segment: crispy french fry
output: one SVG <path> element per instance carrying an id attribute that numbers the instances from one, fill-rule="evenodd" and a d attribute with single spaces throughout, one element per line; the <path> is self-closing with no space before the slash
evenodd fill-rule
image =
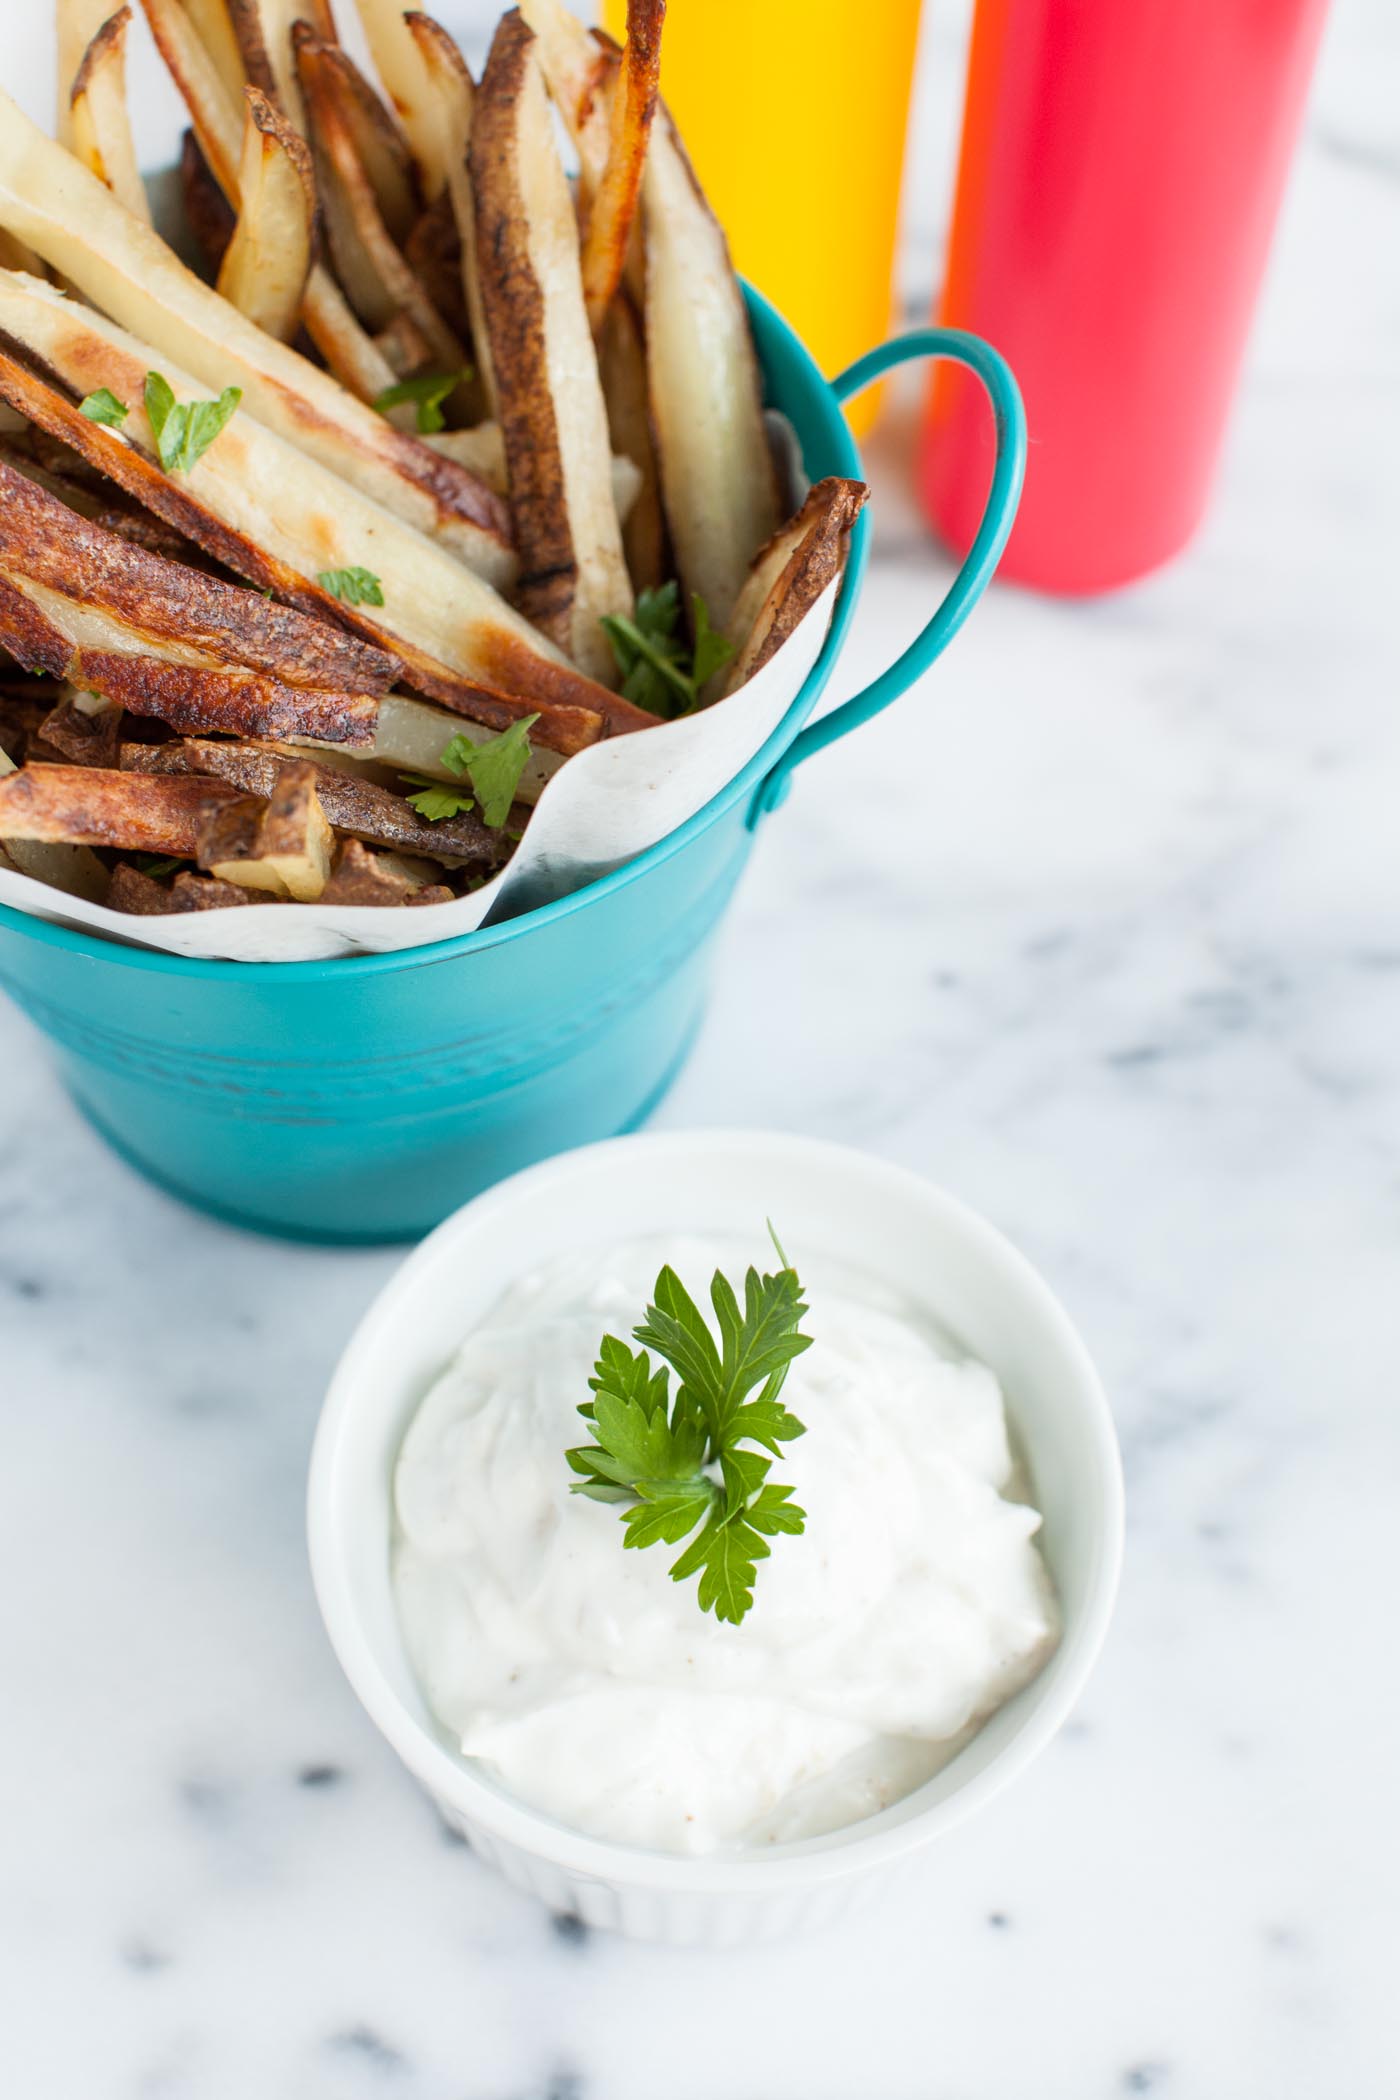
<path id="1" fill-rule="evenodd" d="M 169 886 L 123 861 L 113 871 L 104 901 L 109 909 L 134 915 L 167 915 L 246 905 L 254 902 L 254 894 L 231 884 L 182 870 Z"/>
<path id="2" fill-rule="evenodd" d="M 430 435 L 425 441 L 435 449 L 469 467 L 503 494 L 508 484 L 503 436 L 498 422 L 487 420 L 467 429 L 445 431 Z"/>
<path id="3" fill-rule="evenodd" d="M 240 89 L 231 89 L 196 29 L 183 0 L 142 0 L 142 6 L 161 56 L 185 104 L 204 160 L 230 205 L 236 210 L 238 203 L 238 173 L 241 151 Z"/>
<path id="4" fill-rule="evenodd" d="M 61 594 L 74 596 L 90 614 L 107 613 L 136 637 L 179 643 L 191 659 L 217 665 L 237 664 L 271 674 L 283 682 L 377 695 L 389 687 L 399 667 L 390 653 L 262 596 L 129 544 L 91 520 L 75 515 L 65 504 L 7 462 L 0 460 L 0 566 Z"/>
<path id="5" fill-rule="evenodd" d="M 509 854 L 512 844 L 501 832 L 491 832 L 472 811 L 433 824 L 420 817 L 405 798 L 379 785 L 317 763 L 313 766 L 317 795 L 334 829 L 373 844 L 482 869 L 498 866 Z M 178 739 L 160 744 L 128 743 L 120 748 L 122 769 L 150 773 L 195 773 L 221 778 L 245 793 L 269 797 L 288 761 L 286 754 L 261 743 Z"/>
<path id="6" fill-rule="evenodd" d="M 623 520 L 624 549 L 632 586 L 637 593 L 662 583 L 666 574 L 666 529 L 648 399 L 645 345 L 630 295 L 625 288 L 613 296 L 596 339 L 600 371 L 613 450 L 633 462 L 640 484 Z"/>
<path id="7" fill-rule="evenodd" d="M 292 24 L 304 11 L 298 0 L 225 0 L 247 80 L 275 104 L 299 133 L 305 133 L 305 118 L 292 50 Z"/>
<path id="8" fill-rule="evenodd" d="M 302 138 L 260 90 L 250 85 L 246 92 L 246 114 L 239 174 L 239 210 L 234 232 L 219 269 L 218 292 L 263 330 L 287 342 L 295 334 L 313 254 L 316 212 L 316 191 L 310 152 Z"/>
<path id="9" fill-rule="evenodd" d="M 754 555 L 779 525 L 776 484 L 762 412 L 759 372 L 746 313 L 724 237 L 696 181 L 667 112 L 661 109 L 653 125 L 643 187 L 646 276 L 645 328 L 650 397 L 666 516 L 686 600 L 698 592 L 715 627 L 726 627 Z"/>
<path id="10" fill-rule="evenodd" d="M 57 67 L 56 135 L 63 144 L 71 144 L 72 90 L 85 54 L 105 23 L 121 4 L 121 0 L 54 0 Z"/>
<path id="11" fill-rule="evenodd" d="M 109 881 L 105 866 L 87 846 L 68 843 L 45 842 L 11 837 L 6 839 L 0 855 L 17 872 L 46 883 L 59 890 L 92 901 L 102 901 Z M 19 770 L 4 751 L 0 748 L 0 783 Z"/>
<path id="12" fill-rule="evenodd" d="M 869 493 L 863 483 L 831 476 L 814 485 L 798 514 L 759 552 L 731 613 L 726 635 L 736 653 L 714 677 L 704 697 L 708 701 L 736 690 L 766 664 L 802 620 L 843 566 L 849 534 Z"/>
<path id="13" fill-rule="evenodd" d="M 372 852 L 352 838 L 338 848 L 333 870 L 321 899 L 328 904 L 387 907 L 428 904 L 451 901 L 453 892 L 447 886 L 432 882 L 420 863 L 409 861 L 394 853 Z"/>
<path id="14" fill-rule="evenodd" d="M 417 48 L 426 90 L 436 98 L 444 168 L 445 194 L 449 197 L 458 234 L 463 300 L 469 322 L 481 408 L 491 417 L 497 415 L 498 399 L 477 261 L 475 200 L 469 162 L 469 149 L 476 90 L 472 77 L 453 38 L 429 15 L 415 10 L 404 17 L 408 33 Z"/>
<path id="15" fill-rule="evenodd" d="M 531 31 L 516 10 L 503 18 L 496 32 L 473 114 L 470 157 L 476 212 L 477 258 L 507 460 L 512 509 L 521 564 L 516 602 L 592 676 L 606 683 L 617 675 L 600 616 L 631 613 L 632 599 L 612 491 L 606 412 L 582 295 L 576 223 Z"/>
<path id="16" fill-rule="evenodd" d="M 198 863 L 216 879 L 305 901 L 314 901 L 326 887 L 334 848 L 333 836 L 316 792 L 315 769 L 309 764 L 291 764 L 282 769 L 269 799 L 239 797 L 205 813 L 196 826 Z"/>
<path id="17" fill-rule="evenodd" d="M 60 688 L 57 702 L 39 726 L 39 739 L 46 747 L 74 763 L 109 768 L 117 764 L 123 709 L 106 698 L 65 683 Z"/>
<path id="18" fill-rule="evenodd" d="M 411 153 L 399 125 L 367 79 L 335 39 L 308 24 L 322 52 L 328 54 L 324 62 L 334 73 L 344 118 L 380 214 L 392 239 L 401 246 L 407 242 L 420 215 L 419 195 Z"/>
<path id="19" fill-rule="evenodd" d="M 205 812 L 238 800 L 237 791 L 218 781 L 197 776 L 145 780 L 116 770 L 29 763 L 0 781 L 0 835 L 13 855 L 12 841 L 73 844 L 194 859 L 198 825 Z"/>
<path id="20" fill-rule="evenodd" d="M 470 337 L 470 319 L 465 303 L 461 245 L 450 193 L 445 189 L 434 203 L 419 214 L 403 244 L 403 254 L 434 305 L 462 341 Z"/>
<path id="21" fill-rule="evenodd" d="M 241 98 L 246 75 L 226 0 L 182 0 L 194 32 L 210 56 L 226 92 L 235 108 Z"/>
<path id="22" fill-rule="evenodd" d="M 130 6 L 123 6 L 103 23 L 86 50 L 72 85 L 70 120 L 72 151 L 134 215 L 149 222 L 150 208 L 135 153 L 126 98 L 125 69 L 125 40 L 131 17 Z"/>
<path id="23" fill-rule="evenodd" d="M 540 714 L 532 740 L 566 755 L 597 739 L 606 724 L 613 733 L 651 726 L 654 719 L 588 682 L 549 653 L 549 644 L 508 613 L 503 633 L 489 617 L 478 621 L 464 638 L 454 622 L 447 640 L 460 656 L 468 645 L 500 667 L 498 681 L 455 669 L 422 644 L 386 630 L 383 610 L 351 607 L 313 580 L 317 536 L 331 519 L 373 528 L 381 566 L 386 542 L 403 572 L 409 614 L 415 578 L 428 587 L 425 614 L 437 604 L 430 586 L 463 579 L 460 568 L 441 569 L 442 553 L 371 507 L 355 515 L 356 495 L 254 425 L 243 430 L 244 450 L 216 473 L 218 446 L 210 448 L 193 476 L 167 477 L 137 445 L 82 416 L 65 396 L 0 350 L 0 394 L 75 450 L 163 520 L 262 591 L 275 591 L 286 603 L 389 649 L 404 683 L 492 730 L 502 729 L 526 711 Z M 79 390 L 119 381 L 138 399 L 142 347 L 95 315 L 68 308 L 77 332 L 53 327 L 54 307 L 41 304 L 28 280 L 0 277 L 0 328 L 25 332 L 30 348 Z M 125 364 L 111 355 L 114 347 L 127 352 Z M 219 438 L 227 445 L 238 419 Z"/>
<path id="24" fill-rule="evenodd" d="M 521 14 L 538 39 L 540 60 L 551 94 L 579 157 L 581 191 L 586 205 L 604 178 L 610 143 L 607 85 L 616 61 L 562 0 L 520 0 Z"/>
<path id="25" fill-rule="evenodd" d="M 162 369 L 168 360 L 192 370 L 207 389 L 239 384 L 250 413 L 395 514 L 452 550 L 462 562 L 495 582 L 509 583 L 516 567 L 504 505 L 483 483 L 388 423 L 289 347 L 267 336 L 189 272 L 151 229 L 125 211 L 92 174 L 41 133 L 7 97 L 0 96 L 0 223 L 38 250 L 109 314 L 145 330 L 153 340 L 153 362 Z"/>
<path id="26" fill-rule="evenodd" d="M 187 126 L 182 136 L 178 173 L 185 223 L 209 275 L 215 276 L 233 234 L 236 215 L 210 169 L 193 126 Z"/>
<path id="27" fill-rule="evenodd" d="M 387 228 L 360 154 L 351 118 L 355 103 L 344 73 L 344 55 L 337 46 L 324 44 L 305 23 L 297 23 L 294 35 L 297 65 L 326 206 L 327 230 L 339 277 L 363 321 L 380 329 L 401 312 L 409 315 L 443 370 L 461 370 L 467 362 L 465 349 L 433 305 Z"/>
<path id="28" fill-rule="evenodd" d="M 106 470 L 125 488 L 258 585 L 277 589 L 305 611 L 332 610 L 339 623 L 381 642 L 399 659 L 406 682 L 498 729 L 525 712 L 540 712 L 539 740 L 569 751 L 597 738 L 604 718 L 612 732 L 650 726 L 653 719 L 579 673 L 484 581 L 251 418 L 235 415 L 189 473 L 155 479 L 131 453 L 154 454 L 154 444 L 141 402 L 154 353 L 100 316 L 29 280 L 0 273 L 0 327 L 80 394 L 104 385 L 129 407 L 120 437 L 85 419 L 0 354 L 0 392 Z M 372 564 L 384 603 L 352 607 L 305 589 L 312 579 Z M 189 376 L 167 362 L 163 372 L 179 401 L 199 393 Z M 210 531 L 210 516 L 228 531 Z"/>
<path id="29" fill-rule="evenodd" d="M 308 277 L 302 317 L 308 334 L 336 378 L 358 399 L 371 406 L 398 376 L 371 336 L 364 330 L 330 272 L 317 264 Z M 392 410 L 387 418 L 397 429 L 413 430 L 412 408 Z"/>
<path id="30" fill-rule="evenodd" d="M 372 61 L 404 132 L 416 165 L 425 203 L 431 203 L 446 186 L 451 162 L 451 145 L 444 132 L 442 104 L 428 75 L 422 53 L 409 27 L 401 0 L 356 0 Z"/>
<path id="31" fill-rule="evenodd" d="M 665 16 L 665 0 L 628 0 L 626 45 L 609 96 L 609 143 L 604 170 L 589 200 L 582 263 L 584 294 L 590 323 L 596 335 L 601 328 L 626 265 L 658 92 L 662 24 Z"/>

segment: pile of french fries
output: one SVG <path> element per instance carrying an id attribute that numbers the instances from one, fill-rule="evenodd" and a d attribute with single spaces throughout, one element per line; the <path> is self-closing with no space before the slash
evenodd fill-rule
<path id="1" fill-rule="evenodd" d="M 124 69 L 133 8 L 102 0 L 56 0 L 61 104 L 53 140 L 0 96 L 0 864 L 129 914 L 172 913 L 270 901 L 432 906 L 485 881 L 510 857 L 549 774 L 582 748 L 724 698 L 765 664 L 839 571 L 864 486 L 822 481 L 786 524 L 745 308 L 726 248 L 658 92 L 663 0 L 631 0 L 624 48 L 583 26 L 559 0 L 527 0 L 500 21 L 479 83 L 439 24 L 390 0 L 355 0 L 380 84 L 369 81 L 340 44 L 330 0 L 140 0 L 146 21 L 189 114 L 180 172 L 189 268 L 153 227 Z"/>

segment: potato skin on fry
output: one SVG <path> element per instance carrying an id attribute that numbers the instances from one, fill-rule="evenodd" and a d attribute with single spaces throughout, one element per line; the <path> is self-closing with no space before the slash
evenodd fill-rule
<path id="1" fill-rule="evenodd" d="M 206 811 L 197 824 L 197 858 L 202 867 L 218 878 L 303 901 L 314 901 L 323 892 L 329 873 L 334 841 L 316 792 L 314 767 L 294 763 L 283 769 L 268 800 L 238 796 Z"/>
<path id="2" fill-rule="evenodd" d="M 104 901 L 109 909 L 144 916 L 176 914 L 245 905 L 253 902 L 252 894 L 234 885 L 188 871 L 179 872 L 169 887 L 124 861 L 114 868 Z"/>
<path id="3" fill-rule="evenodd" d="M 446 885 L 416 883 L 392 855 L 375 854 L 353 838 L 339 847 L 333 869 L 322 896 L 322 903 L 363 907 L 393 907 L 451 901 L 453 893 Z"/>
<path id="4" fill-rule="evenodd" d="M 551 116 L 532 34 L 517 9 L 502 18 L 494 37 L 472 119 L 470 162 L 475 205 L 476 257 L 507 463 L 520 572 L 515 594 L 521 609 L 593 677 L 610 684 L 617 675 L 599 616 L 631 612 L 631 595 L 611 488 L 611 452 L 601 386 L 584 306 L 573 206 L 554 141 Z"/>
<path id="5" fill-rule="evenodd" d="M 104 21 L 88 46 L 72 84 L 70 99 L 70 121 L 73 150 L 133 214 L 149 222 L 150 208 L 134 148 L 127 105 L 125 79 L 125 40 L 131 17 L 130 6 L 123 6 Z"/>
<path id="6" fill-rule="evenodd" d="M 200 778 L 143 779 L 119 771 L 30 763 L 0 781 L 0 837 L 116 848 L 194 859 L 198 826 L 207 813 L 238 799 L 236 791 L 217 781 Z"/>
<path id="7" fill-rule="evenodd" d="M 246 111 L 239 179 L 239 211 L 233 234 L 220 263 L 217 284 L 220 294 L 266 332 L 288 342 L 296 333 L 305 285 L 312 266 L 316 230 L 317 200 L 312 160 L 307 144 L 259 89 L 251 86 L 245 91 Z"/>
<path id="8" fill-rule="evenodd" d="M 830 476 L 814 485 L 799 512 L 760 550 L 731 615 L 727 636 L 736 653 L 720 672 L 707 698 L 723 697 L 736 690 L 765 665 L 789 637 L 843 566 L 849 534 L 869 494 L 865 483 Z"/>

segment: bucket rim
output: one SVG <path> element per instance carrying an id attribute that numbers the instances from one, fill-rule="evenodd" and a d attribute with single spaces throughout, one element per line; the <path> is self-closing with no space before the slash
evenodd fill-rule
<path id="1" fill-rule="evenodd" d="M 44 919 L 11 906 L 0 905 L 0 928 L 99 962 L 199 979 L 250 980 L 258 976 L 296 986 L 350 975 L 367 976 L 405 968 L 429 967 L 521 937 L 602 902 L 679 852 L 756 788 L 803 727 L 828 681 L 853 617 L 869 557 L 869 519 L 864 511 L 854 525 L 848 558 L 832 618 L 817 660 L 777 727 L 737 774 L 685 822 L 616 869 L 560 899 L 494 925 L 410 949 L 300 961 L 251 962 L 177 955 L 120 941 Z M 861 456 L 837 396 L 800 338 L 770 301 L 745 280 L 741 280 L 770 407 L 820 425 L 820 439 L 829 454 L 822 471 L 863 479 Z"/>

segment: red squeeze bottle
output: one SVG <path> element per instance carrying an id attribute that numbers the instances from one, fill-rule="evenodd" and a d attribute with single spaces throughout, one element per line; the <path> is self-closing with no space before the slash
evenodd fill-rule
<path id="1" fill-rule="evenodd" d="M 977 0 L 956 199 L 941 322 L 982 334 L 1008 358 L 1025 397 L 1031 445 L 1024 494 L 1001 574 L 1057 593 L 1090 593 L 1123 584 L 1166 561 L 1192 537 L 1206 502 L 1322 26 L 1327 0 Z M 957 367 L 937 366 L 919 448 L 919 493 L 930 518 L 957 550 L 970 545 L 991 476 L 993 425 L 980 389 Z"/>

